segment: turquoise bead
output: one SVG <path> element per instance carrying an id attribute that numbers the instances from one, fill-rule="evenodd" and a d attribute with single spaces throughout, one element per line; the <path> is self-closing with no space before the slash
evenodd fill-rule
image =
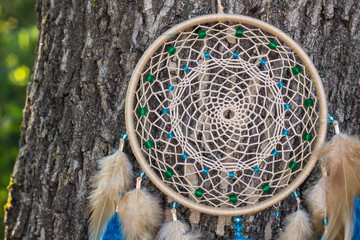
<path id="1" fill-rule="evenodd" d="M 206 57 L 204 58 L 210 58 L 210 53 L 209 52 L 205 52 L 204 56 Z"/>
<path id="2" fill-rule="evenodd" d="M 275 211 L 274 214 L 275 217 L 279 217 L 280 216 L 280 212 L 279 211 Z"/>
<path id="3" fill-rule="evenodd" d="M 167 108 L 163 108 L 165 109 L 162 109 L 162 113 L 164 114 L 168 114 L 169 110 Z"/>
<path id="4" fill-rule="evenodd" d="M 273 156 L 274 154 L 275 158 L 278 154 L 279 153 L 275 150 L 273 150 L 272 153 Z"/>
<path id="5" fill-rule="evenodd" d="M 179 203 L 175 201 L 174 201 L 170 203 L 170 207 L 176 209 L 179 207 Z"/>
<path id="6" fill-rule="evenodd" d="M 284 86 L 285 85 L 284 82 L 280 81 L 282 82 L 280 82 L 276 85 L 280 88 Z"/>
<path id="7" fill-rule="evenodd" d="M 209 170 L 208 168 L 204 168 L 203 172 L 205 175 L 208 174 Z"/>
<path id="8" fill-rule="evenodd" d="M 129 139 L 127 133 L 123 133 L 122 132 L 121 137 L 124 141 L 128 141 Z"/>
<path id="9" fill-rule="evenodd" d="M 328 225 L 329 221 L 329 218 L 326 217 L 322 219 L 321 222 L 323 225 Z"/>
<path id="10" fill-rule="evenodd" d="M 233 58 L 237 59 L 239 55 L 239 53 L 238 52 L 234 52 L 233 54 Z"/>
<path id="11" fill-rule="evenodd" d="M 181 155 L 181 158 L 185 160 L 187 157 L 188 159 L 188 154 L 185 153 Z"/>
<path id="12" fill-rule="evenodd" d="M 300 192 L 298 191 L 293 191 L 295 192 L 291 193 L 291 197 L 294 199 L 301 197 L 300 196 Z"/>
<path id="13" fill-rule="evenodd" d="M 264 66 L 266 64 L 266 60 L 265 59 L 261 59 L 260 64 L 262 66 Z"/>
<path id="14" fill-rule="evenodd" d="M 336 116 L 334 115 L 330 115 L 328 118 L 328 123 L 332 123 L 330 124 L 334 123 L 335 119 L 336 121 Z"/>
<path id="15" fill-rule="evenodd" d="M 187 72 L 189 71 L 189 68 L 186 66 L 184 66 L 183 69 L 186 73 Z"/>
<path id="16" fill-rule="evenodd" d="M 168 138 L 173 138 L 174 137 L 174 133 L 171 132 L 167 134 Z"/>
<path id="17" fill-rule="evenodd" d="M 169 86 L 168 84 L 168 88 L 170 91 L 174 90 L 174 86 L 170 84 Z"/>
<path id="18" fill-rule="evenodd" d="M 284 129 L 283 131 L 283 135 L 289 135 L 289 130 Z"/>
<path id="19" fill-rule="evenodd" d="M 235 174 L 234 172 L 230 172 L 229 174 L 229 178 L 234 178 Z"/>
<path id="20" fill-rule="evenodd" d="M 284 108 L 285 106 L 285 110 L 287 110 L 291 108 L 291 105 L 289 104 L 285 104 Z"/>
<path id="21" fill-rule="evenodd" d="M 253 169 L 255 173 L 258 173 L 260 171 L 259 167 L 254 167 L 254 169 Z"/>
<path id="22" fill-rule="evenodd" d="M 147 176 L 145 172 L 141 170 L 139 170 L 138 173 L 138 177 L 142 177 L 140 178 L 145 179 Z"/>
<path id="23" fill-rule="evenodd" d="M 233 220 L 235 223 L 239 223 L 242 222 L 242 218 L 239 216 L 235 216 L 234 215 Z"/>

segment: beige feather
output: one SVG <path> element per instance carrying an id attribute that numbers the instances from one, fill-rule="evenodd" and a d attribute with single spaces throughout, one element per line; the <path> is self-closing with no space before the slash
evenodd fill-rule
<path id="1" fill-rule="evenodd" d="M 115 211 L 119 196 L 119 193 L 123 193 L 127 191 L 131 184 L 132 175 L 133 175 L 132 167 L 125 153 L 118 151 L 117 152 L 100 160 L 100 169 L 93 179 L 93 189 L 89 197 L 89 207 L 92 213 L 90 219 L 90 226 L 89 230 L 92 239 L 98 239 L 101 235 L 106 225 L 108 218 L 110 218 Z"/>
<path id="2" fill-rule="evenodd" d="M 121 226 L 124 239 L 131 240 L 153 240 L 156 231 L 160 224 L 162 212 L 159 203 L 158 199 L 152 196 L 146 191 L 139 188 L 136 188 L 125 195 L 120 201 L 118 206 L 118 210 L 119 218 L 121 222 Z"/>
<path id="3" fill-rule="evenodd" d="M 326 200 L 327 214 L 330 220 L 326 231 L 323 237 L 325 239 L 336 239 L 351 240 L 352 236 L 351 221 L 351 212 L 354 196 L 360 194 L 360 142 L 357 138 L 348 136 L 343 134 L 338 134 L 328 143 L 323 147 L 319 153 L 321 156 L 325 157 L 325 166 L 327 171 L 328 177 L 327 197 Z"/>
<path id="4" fill-rule="evenodd" d="M 279 240 L 312 240 L 313 238 L 313 232 L 311 226 L 310 220 L 307 213 L 303 210 L 299 210 L 294 213 L 290 215 L 286 218 L 286 226 L 285 231 L 280 233 Z"/>
<path id="5" fill-rule="evenodd" d="M 313 224 L 315 232 L 316 237 L 321 237 L 323 234 L 324 230 L 324 226 L 321 222 L 321 221 L 326 215 L 326 198 L 327 180 L 327 176 L 322 176 L 320 180 L 305 193 L 306 201 L 308 205 L 312 215 L 311 220 Z"/>
<path id="6" fill-rule="evenodd" d="M 199 240 L 201 236 L 202 235 L 198 232 L 189 232 L 189 228 L 188 225 L 184 224 L 182 221 L 176 220 L 177 221 L 173 221 L 167 222 L 163 225 L 158 234 L 156 240 Z"/>

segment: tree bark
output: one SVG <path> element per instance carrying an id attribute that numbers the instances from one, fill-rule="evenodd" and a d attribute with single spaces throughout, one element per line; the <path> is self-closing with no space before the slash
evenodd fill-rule
<path id="1" fill-rule="evenodd" d="M 124 117 L 125 96 L 130 77 L 137 62 L 149 45 L 162 33 L 176 24 L 192 17 L 217 12 L 216 0 L 207 1 L 199 0 L 133 0 L 66 0 L 62 1 L 46 0 L 37 0 L 36 10 L 38 17 L 39 39 L 37 47 L 37 56 L 28 90 L 20 143 L 20 151 L 11 180 L 9 199 L 6 209 L 6 239 L 88 239 L 88 213 L 86 209 L 91 177 L 97 169 L 97 160 L 118 146 L 121 133 L 126 131 Z M 283 30 L 302 46 L 314 62 L 321 75 L 327 95 L 329 112 L 337 116 L 342 129 L 351 134 L 360 134 L 360 26 L 360 1 L 352 0 L 287 0 L 223 0 L 224 12 L 242 14 L 263 20 Z M 275 239 L 286 214 L 295 210 L 297 202 L 290 197 L 282 201 L 280 220 L 274 218 L 274 207 L 251 215 L 244 216 L 245 236 L 252 239 Z M 198 226 L 204 234 L 204 239 L 228 239 L 233 236 L 231 226 L 226 226 L 224 236 L 216 235 L 217 217 L 200 214 L 200 222 Z M 164 210 L 167 206 L 166 197 L 150 183 L 147 179 L 144 184 L 161 198 Z M 302 190 L 320 174 L 316 168 L 301 188 Z M 190 210 L 181 206 L 179 216 L 187 221 L 190 217 Z M 136 171 L 139 167 L 136 160 L 131 157 Z M 329 127 L 328 137 L 332 136 L 335 132 Z M 124 152 L 132 153 L 128 145 Z"/>

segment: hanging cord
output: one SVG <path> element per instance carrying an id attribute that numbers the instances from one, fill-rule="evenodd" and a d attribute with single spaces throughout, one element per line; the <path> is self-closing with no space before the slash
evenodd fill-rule
<path id="1" fill-rule="evenodd" d="M 221 0 L 217 0 L 218 2 L 218 14 L 224 14 L 223 8 L 224 10 L 224 8 L 221 3 Z"/>

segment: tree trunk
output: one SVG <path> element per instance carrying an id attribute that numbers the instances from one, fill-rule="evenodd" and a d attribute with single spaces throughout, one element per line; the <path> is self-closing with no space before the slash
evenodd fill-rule
<path id="1" fill-rule="evenodd" d="M 118 146 L 121 133 L 125 132 L 124 109 L 127 87 L 136 63 L 150 44 L 165 31 L 176 24 L 192 17 L 217 12 L 216 0 L 143 0 L 89 0 L 85 1 L 67 0 L 62 1 L 46 0 L 37 0 L 36 10 L 38 17 L 39 39 L 32 78 L 28 87 L 19 154 L 11 180 L 9 202 L 6 207 L 6 239 L 88 239 L 88 228 L 87 197 L 90 187 L 90 178 L 97 169 L 97 160 Z M 315 0 L 311 1 L 259 0 L 224 0 L 225 12 L 248 15 L 265 21 L 283 30 L 299 43 L 313 60 L 321 75 L 328 98 L 329 113 L 337 115 L 343 129 L 352 134 L 360 134 L 359 66 L 360 62 L 360 0 Z M 286 214 L 295 210 L 297 202 L 289 197 L 282 202 L 280 221 L 273 216 L 274 207 L 251 215 L 244 216 L 245 236 L 252 239 L 275 239 Z M 218 217 L 201 214 L 199 224 L 193 224 L 204 233 L 204 239 L 228 239 L 232 236 L 232 226 L 226 226 L 224 236 L 216 235 Z M 163 208 L 167 208 L 166 197 L 147 179 L 144 184 L 162 198 Z M 189 222 L 191 211 L 181 206 L 178 214 Z M 300 189 L 303 189 L 318 176 L 320 170 L 316 170 Z M 140 167 L 133 157 L 132 160 L 136 170 Z M 329 127 L 329 138 L 335 132 Z M 128 145 L 124 152 L 132 153 Z"/>

